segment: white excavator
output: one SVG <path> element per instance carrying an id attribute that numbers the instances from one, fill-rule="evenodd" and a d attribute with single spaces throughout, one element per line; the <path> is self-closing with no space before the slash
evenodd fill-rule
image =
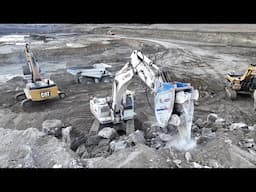
<path id="1" fill-rule="evenodd" d="M 128 86 L 136 75 L 145 83 L 148 88 L 150 88 L 154 96 L 154 110 L 157 121 L 157 125 L 164 128 L 171 124 L 178 127 L 180 135 L 186 138 L 190 138 L 194 107 L 194 101 L 198 99 L 199 95 L 198 89 L 197 91 L 188 83 L 175 82 L 170 79 L 166 71 L 163 71 L 148 58 L 139 51 L 134 50 L 130 57 L 130 62 L 124 65 L 122 69 L 115 74 L 112 90 L 112 97 L 108 97 L 102 98 L 92 97 L 90 101 L 90 109 L 92 113 L 96 118 L 100 124 L 104 125 L 110 123 L 116 124 L 122 122 L 128 122 L 134 119 L 136 114 L 134 110 L 134 92 L 127 89 Z"/>

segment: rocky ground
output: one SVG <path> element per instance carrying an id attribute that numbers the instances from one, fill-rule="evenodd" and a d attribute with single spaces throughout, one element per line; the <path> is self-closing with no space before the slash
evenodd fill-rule
<path id="1" fill-rule="evenodd" d="M 1 25 L 0 48 L 0 128 L 0 167 L 78 167 L 155 168 L 234 168 L 255 167 L 256 161 L 255 131 L 256 127 L 255 114 L 252 107 L 254 102 L 250 97 L 242 96 L 234 101 L 227 99 L 224 92 L 224 74 L 231 71 L 243 72 L 249 63 L 255 63 L 256 40 L 255 36 L 256 25 L 168 25 L 164 24 L 144 25 L 111 24 L 93 25 L 66 25 L 48 25 L 37 26 Z M 155 120 L 153 112 L 145 98 L 146 88 L 137 78 L 129 87 L 136 92 L 136 109 L 137 117 L 135 121 L 136 131 L 130 135 L 123 135 L 112 128 L 106 128 L 97 133 L 91 133 L 90 129 L 95 119 L 89 110 L 89 99 L 91 95 L 104 97 L 111 95 L 111 84 L 100 83 L 92 85 L 75 84 L 75 78 L 66 72 L 66 67 L 73 66 L 85 66 L 100 62 L 111 64 L 114 73 L 120 69 L 129 59 L 130 53 L 135 49 L 139 49 L 154 60 L 157 65 L 167 68 L 172 72 L 173 80 L 189 82 L 200 91 L 200 98 L 196 104 L 191 136 L 197 145 L 191 150 L 179 150 L 171 146 L 177 134 L 177 130 L 172 128 L 161 130 L 151 125 Z M 32 50 L 37 58 L 45 77 L 51 77 L 67 95 L 65 99 L 52 101 L 34 106 L 26 112 L 22 110 L 19 103 L 14 100 L 14 95 L 23 89 L 25 85 L 22 75 L 22 66 L 25 62 L 23 51 L 25 41 L 30 41 Z M 152 97 L 149 98 L 152 105 Z M 68 135 L 70 131 L 70 142 Z"/>

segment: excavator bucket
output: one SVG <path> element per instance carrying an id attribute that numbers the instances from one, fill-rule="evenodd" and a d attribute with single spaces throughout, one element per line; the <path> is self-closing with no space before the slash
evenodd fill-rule
<path id="1" fill-rule="evenodd" d="M 175 97 L 175 101 L 177 109 L 176 109 L 179 113 L 180 123 L 178 127 L 179 134 L 182 140 L 185 141 L 189 141 L 191 137 L 191 130 L 193 117 L 194 109 L 194 101 L 199 99 L 199 94 L 198 90 L 194 90 L 189 84 L 177 82 L 176 84 L 177 86 Z"/>
<path id="2" fill-rule="evenodd" d="M 155 102 L 155 115 L 158 123 L 160 127 L 166 127 L 168 124 L 170 118 L 171 118 L 173 110 L 175 98 L 175 86 L 169 83 L 163 83 L 161 88 L 159 88 L 156 94 L 154 104 Z"/>

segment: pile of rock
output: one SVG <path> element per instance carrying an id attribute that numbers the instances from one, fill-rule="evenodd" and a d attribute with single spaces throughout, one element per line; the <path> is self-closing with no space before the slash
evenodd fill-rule
<path id="1" fill-rule="evenodd" d="M 35 128 L 29 128 L 25 130 L 20 130 L 6 129 L 0 128 L 0 138 L 1 142 L 0 149 L 0 167 L 3 168 L 61 168 L 78 168 L 82 166 L 78 157 L 67 145 L 59 140 L 53 136 L 47 135 Z"/>

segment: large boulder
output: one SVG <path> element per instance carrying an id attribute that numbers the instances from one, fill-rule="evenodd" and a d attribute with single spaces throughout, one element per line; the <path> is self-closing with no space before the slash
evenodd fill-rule
<path id="1" fill-rule="evenodd" d="M 103 129 L 99 131 L 98 135 L 103 138 L 110 139 L 112 139 L 117 136 L 117 133 L 115 129 L 110 127 L 107 127 L 103 128 Z"/>
<path id="2" fill-rule="evenodd" d="M 14 168 L 23 167 L 34 168 L 50 168 L 57 167 L 70 168 L 81 167 L 78 156 L 71 150 L 69 149 L 67 145 L 59 140 L 53 136 L 47 135 L 35 128 L 29 128 L 25 130 L 20 130 L 6 129 L 0 128 L 0 139 L 1 143 L 0 148 L 0 167 L 3 168 L 13 167 Z"/>
<path id="3" fill-rule="evenodd" d="M 131 133 L 128 137 L 128 142 L 131 143 L 137 144 L 138 143 L 145 144 L 146 140 L 145 142 L 144 133 L 142 131 L 138 130 L 134 131 L 136 132 Z"/>
<path id="4" fill-rule="evenodd" d="M 45 120 L 42 124 L 42 132 L 47 133 L 45 134 L 55 135 L 56 132 L 64 126 L 64 125 L 61 120 L 57 119 L 53 119 L 49 120 Z"/>
<path id="5" fill-rule="evenodd" d="M 165 158 L 158 153 L 157 152 L 157 151 L 142 144 L 138 144 L 133 147 L 130 147 L 119 151 L 113 154 L 106 158 L 96 162 L 95 163 L 94 167 L 97 168 L 167 168 L 171 166 L 167 163 Z"/>
<path id="6" fill-rule="evenodd" d="M 218 115 L 214 113 L 210 113 L 207 117 L 207 121 L 209 122 L 213 122 L 213 123 L 218 119 Z"/>
<path id="7" fill-rule="evenodd" d="M 239 123 L 235 123 L 231 124 L 229 128 L 230 130 L 231 131 L 239 129 L 248 128 L 248 125 L 244 123 L 240 122 Z"/>
<path id="8" fill-rule="evenodd" d="M 114 140 L 110 142 L 110 150 L 113 152 L 115 152 L 126 148 L 130 146 L 129 145 L 127 141 L 125 140 L 119 139 L 121 140 Z"/>

